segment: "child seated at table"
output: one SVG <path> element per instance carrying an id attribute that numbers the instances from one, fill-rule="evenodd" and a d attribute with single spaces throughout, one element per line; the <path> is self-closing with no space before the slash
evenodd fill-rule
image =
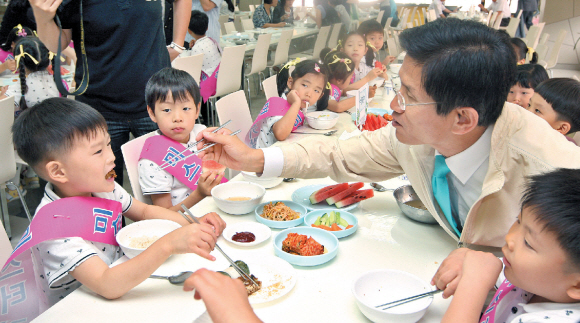
<path id="1" fill-rule="evenodd" d="M 349 84 L 349 82 L 354 72 L 354 63 L 345 53 L 338 51 L 331 51 L 325 54 L 323 62 L 326 67 L 328 79 L 331 87 L 329 95 L 328 108 L 329 110 L 340 113 L 345 111 L 355 106 L 356 104 L 356 99 L 354 96 L 341 101 L 342 92 Z"/>
<path id="2" fill-rule="evenodd" d="M 152 76 L 146 85 L 145 94 L 148 112 L 151 118 L 159 127 L 158 135 L 149 137 L 143 147 L 138 165 L 139 181 L 143 194 L 150 196 L 153 204 L 175 211 L 180 210 L 182 204 L 189 208 L 196 204 L 204 198 L 211 195 L 211 189 L 221 182 L 224 176 L 224 172 L 206 171 L 202 173 L 201 160 L 195 156 L 190 157 L 180 162 L 172 161 L 187 147 L 195 142 L 196 135 L 207 127 L 195 123 L 200 111 L 201 102 L 199 89 L 194 79 L 187 72 L 171 68 L 164 68 Z M 158 167 L 164 164 L 171 166 L 164 169 Z"/>
<path id="3" fill-rule="evenodd" d="M 33 36 L 33 31 L 29 28 L 23 26 L 19 24 L 12 29 L 9 33 L 5 41 L 3 42 L 0 41 L 0 73 L 7 71 L 16 71 L 17 68 L 13 53 L 15 47 L 15 43 L 22 38 L 29 36 Z"/>
<path id="4" fill-rule="evenodd" d="M 511 38 L 510 41 L 515 51 L 518 65 L 526 64 L 526 59 L 528 59 L 529 64 L 536 64 L 538 61 L 538 55 L 533 48 L 527 46 L 525 42 L 519 38 Z"/>
<path id="5" fill-rule="evenodd" d="M 303 111 L 316 103 L 318 110 L 324 110 L 328 103 L 329 88 L 327 90 L 327 79 L 323 65 L 311 60 L 300 61 L 299 58 L 284 65 L 277 75 L 277 84 L 279 97 L 271 97 L 266 103 L 248 132 L 245 140 L 247 145 L 253 148 L 262 148 L 269 147 L 277 141 L 285 140 L 291 132 L 303 125 L 305 117 Z M 294 67 L 293 72 L 289 71 L 290 67 Z"/>
<path id="6" fill-rule="evenodd" d="M 363 63 L 361 63 L 363 57 L 366 57 L 366 61 L 372 62 L 374 57 L 373 52 L 370 47 L 366 42 L 365 37 L 357 32 L 351 32 L 341 39 L 337 48 L 339 50 L 343 52 L 354 62 L 355 66 L 354 73 L 351 79 L 350 84 L 345 90 L 346 91 L 359 89 L 366 84 L 380 76 L 385 76 L 386 72 L 384 69 L 378 68 L 374 68 Z"/>
<path id="7" fill-rule="evenodd" d="M 393 62 L 396 58 L 396 57 L 388 55 L 381 62 L 379 55 L 379 51 L 383 48 L 384 44 L 384 31 L 381 24 L 374 19 L 370 19 L 362 22 L 358 29 L 358 33 L 364 35 L 366 40 L 370 44 L 374 54 L 374 60 L 369 64 L 366 60 L 366 55 L 361 61 L 362 64 L 366 64 L 372 67 L 374 67 L 377 61 L 381 63 L 386 66 Z"/>
<path id="8" fill-rule="evenodd" d="M 573 134 L 580 129 L 580 82 L 570 78 L 552 78 L 541 83 L 536 87 L 536 91 L 532 97 L 529 104 L 528 110 L 547 121 L 552 128 L 564 135 Z M 566 136 L 567 139 L 574 142 L 572 139 Z"/>
<path id="9" fill-rule="evenodd" d="M 188 33 L 194 38 L 190 43 L 190 56 L 204 53 L 203 58 L 201 76 L 199 85 L 202 98 L 206 102 L 210 97 L 216 93 L 217 77 L 221 60 L 221 55 L 222 51 L 218 43 L 210 37 L 206 36 L 206 32 L 208 28 L 209 20 L 206 14 L 197 10 L 192 10 L 188 29 Z"/>
<path id="10" fill-rule="evenodd" d="M 521 211 L 505 238 L 505 244 L 502 250 L 504 256 L 502 261 L 490 253 L 468 250 L 465 255 L 457 289 L 442 322 L 560 322 L 576 323 L 580 321 L 580 234 L 580 169 L 559 169 L 552 172 L 531 177 L 523 196 Z M 481 312 L 488 293 L 494 286 L 497 290 L 494 297 L 481 317 Z"/>
<path id="11" fill-rule="evenodd" d="M 527 109 L 530 99 L 534 93 L 534 89 L 542 82 L 550 78 L 549 77 L 545 69 L 541 65 L 535 64 L 525 64 L 517 66 L 516 79 L 508 94 L 507 100 L 508 102 L 517 104 Z"/>
<path id="12" fill-rule="evenodd" d="M 38 314 L 39 305 L 44 310 L 69 294 L 82 285 L 108 299 L 117 299 L 146 279 L 172 254 L 185 253 L 195 253 L 210 260 L 216 260 L 210 253 L 226 224 L 216 213 L 210 213 L 200 219 L 201 224 L 190 224 L 177 213 L 160 207 L 146 204 L 132 198 L 114 179 L 114 158 L 105 120 L 99 112 L 84 103 L 64 98 L 49 98 L 26 110 L 16 119 L 12 128 L 14 145 L 19 155 L 43 178 L 48 181 L 43 198 L 29 227 L 4 268 L 21 265 L 22 256 L 30 259 L 32 253 L 36 283 L 31 284 L 27 300 L 37 304 L 30 307 L 30 315 Z M 121 228 L 121 215 L 135 221 L 157 218 L 175 221 L 184 226 L 160 238 L 139 255 L 114 267 L 108 267 L 123 255 L 114 237 Z"/>

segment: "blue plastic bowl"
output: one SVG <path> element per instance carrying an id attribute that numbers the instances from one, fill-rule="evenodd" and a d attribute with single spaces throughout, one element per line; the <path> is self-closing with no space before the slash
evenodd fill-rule
<path id="1" fill-rule="evenodd" d="M 277 200 L 258 205 L 255 210 L 255 216 L 258 222 L 266 225 L 271 228 L 284 229 L 294 227 L 299 225 L 303 223 L 304 217 L 308 211 L 304 206 L 295 202 L 286 200 Z M 278 202 L 282 202 L 293 210 L 300 213 L 300 218 L 295 220 L 287 221 L 275 221 L 264 218 L 260 215 L 264 212 L 263 211 L 264 206 L 269 203 L 275 203 Z"/>
<path id="2" fill-rule="evenodd" d="M 334 211 L 340 213 L 341 218 L 343 218 L 351 225 L 353 225 L 353 227 L 347 230 L 337 231 L 327 231 L 334 235 L 338 238 L 342 238 L 350 235 L 354 233 L 358 228 L 358 220 L 356 216 L 351 213 L 334 209 L 319 210 L 313 211 L 307 214 L 304 219 L 304 223 L 307 227 L 311 227 L 311 225 L 315 222 L 318 217 L 330 212 Z"/>
<path id="3" fill-rule="evenodd" d="M 331 260 L 337 255 L 339 242 L 336 236 L 329 232 L 321 229 L 310 227 L 297 227 L 284 230 L 279 233 L 274 240 L 275 255 L 285 260 L 294 265 L 303 266 L 316 266 L 325 263 Z M 328 252 L 322 255 L 312 256 L 301 256 L 288 253 L 282 250 L 282 243 L 286 238 L 289 233 L 297 233 L 309 236 L 327 248 Z"/>

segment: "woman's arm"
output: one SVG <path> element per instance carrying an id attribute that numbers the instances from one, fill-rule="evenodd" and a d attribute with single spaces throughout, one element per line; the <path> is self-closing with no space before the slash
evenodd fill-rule
<path id="1" fill-rule="evenodd" d="M 277 27 L 285 27 L 285 22 L 282 22 L 278 23 L 265 23 L 263 26 L 262 24 L 262 28 Z"/>

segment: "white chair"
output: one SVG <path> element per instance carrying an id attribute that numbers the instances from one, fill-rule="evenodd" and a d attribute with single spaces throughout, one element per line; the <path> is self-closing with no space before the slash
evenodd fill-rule
<path id="1" fill-rule="evenodd" d="M 6 190 L 7 184 L 14 184 L 9 182 L 17 173 L 17 168 L 11 130 L 14 120 L 14 97 L 12 96 L 7 98 L 0 100 L 0 171 L 0 203 L 2 216 L 7 235 L 9 239 L 12 237 L 7 203 Z M 33 220 L 31 216 L 21 191 L 18 185 L 13 185 L 16 187 L 21 202 L 29 221 Z"/>
<path id="2" fill-rule="evenodd" d="M 388 38 L 387 40 L 387 44 L 389 55 L 397 57 L 399 54 L 398 46 L 397 45 L 394 38 Z"/>
<path id="3" fill-rule="evenodd" d="M 490 11 L 489 15 L 487 16 L 489 17 L 488 24 L 489 27 L 493 27 L 494 24 L 497 18 L 498 14 L 498 12 L 496 12 Z"/>
<path id="4" fill-rule="evenodd" d="M 248 94 L 249 105 L 251 106 L 251 99 L 250 82 L 249 77 L 258 73 L 259 83 L 260 88 L 262 80 L 260 76 L 263 76 L 262 72 L 267 66 L 267 61 L 268 51 L 272 35 L 273 34 L 263 34 L 259 35 L 254 51 L 252 61 L 251 71 L 244 76 L 246 86 L 246 90 Z"/>
<path id="5" fill-rule="evenodd" d="M 423 25 L 426 23 L 427 15 L 426 9 L 425 7 L 421 7 L 422 16 L 420 20 L 422 26 Z"/>
<path id="6" fill-rule="evenodd" d="M 228 22 L 224 23 L 225 34 L 224 35 L 228 34 L 232 34 L 237 32 L 237 30 L 235 26 L 234 22 Z"/>
<path id="7" fill-rule="evenodd" d="M 429 9 L 428 12 L 428 22 L 436 21 L 437 17 L 436 13 L 434 9 Z"/>
<path id="8" fill-rule="evenodd" d="M 137 200 L 147 204 L 152 204 L 151 197 L 147 195 L 143 195 L 140 185 L 139 181 L 138 164 L 142 149 L 146 139 L 156 134 L 156 131 L 154 131 L 134 139 L 126 143 L 121 146 L 121 150 L 124 158 L 127 171 L 132 190 L 133 195 Z"/>
<path id="9" fill-rule="evenodd" d="M 273 67 L 278 66 L 284 64 L 288 61 L 289 49 L 292 37 L 294 30 L 285 30 L 281 33 L 276 49 L 273 62 L 267 66 L 270 70 L 270 75 L 274 74 Z"/>
<path id="10" fill-rule="evenodd" d="M 225 28 L 225 23 L 229 21 L 229 16 L 227 15 L 220 15 L 218 19 L 220 26 L 222 34 L 224 35 L 228 34 L 228 33 Z"/>
<path id="11" fill-rule="evenodd" d="M 418 7 L 416 6 L 414 6 L 409 16 L 412 23 L 415 19 L 415 15 Z"/>
<path id="12" fill-rule="evenodd" d="M 325 26 L 320 28 L 314 47 L 312 51 L 307 51 L 295 54 L 290 56 L 292 58 L 301 57 L 305 57 L 308 59 L 315 59 L 319 57 L 320 52 L 326 45 L 331 26 Z"/>
<path id="13" fill-rule="evenodd" d="M 234 17 L 234 21 L 235 29 L 239 32 L 244 32 L 244 28 L 242 24 L 242 16 L 236 16 Z"/>
<path id="14" fill-rule="evenodd" d="M 184 57 L 179 57 L 175 59 L 172 63 L 172 67 L 176 69 L 182 70 L 187 72 L 194 78 L 198 85 L 200 84 L 200 80 L 203 60 L 204 55 L 205 54 L 201 53 L 196 55 Z"/>
<path id="15" fill-rule="evenodd" d="M 393 17 L 388 17 L 386 23 L 385 22 L 384 33 L 384 39 L 385 39 L 389 38 L 391 33 L 390 28 L 390 26 L 392 22 Z"/>
<path id="16" fill-rule="evenodd" d="M 554 44 L 551 48 L 550 52 L 547 58 L 545 66 L 546 70 L 549 72 L 551 79 L 553 76 L 553 72 L 552 70 L 556 65 L 558 61 L 559 54 L 567 32 L 563 29 L 561 29 L 556 40 Z"/>
<path id="17" fill-rule="evenodd" d="M 277 75 L 273 75 L 262 82 L 263 87 L 265 96 L 267 100 L 272 97 L 279 97 L 278 93 L 277 84 Z"/>
<path id="18" fill-rule="evenodd" d="M 526 36 L 523 40 L 527 45 L 527 46 L 532 48 L 535 49 L 538 43 L 540 35 L 544 27 L 545 23 L 543 22 L 537 25 L 533 25 L 530 27 Z"/>
<path id="19" fill-rule="evenodd" d="M 341 22 L 333 25 L 331 34 L 330 35 L 328 42 L 328 47 L 331 48 L 336 48 L 337 44 L 338 44 L 338 40 L 342 26 Z M 314 57 L 315 59 L 318 57 Z"/>
<path id="20" fill-rule="evenodd" d="M 0 222 L 0 262 L 3 266 L 6 262 L 10 256 L 13 250 L 10 240 L 6 231 L 5 231 L 1 221 Z"/>
<path id="21" fill-rule="evenodd" d="M 216 88 L 216 94 L 208 99 L 208 125 L 215 125 L 215 103 L 217 98 L 236 91 L 240 89 L 242 80 L 241 76 L 245 53 L 246 45 L 241 45 L 237 46 L 231 46 L 223 48 L 220 70 L 218 73 Z"/>
<path id="22" fill-rule="evenodd" d="M 515 34 L 518 27 L 520 23 L 520 19 L 519 18 L 511 17 L 508 25 L 505 29 L 505 30 L 512 38 L 515 37 Z"/>
<path id="23" fill-rule="evenodd" d="M 549 48 L 547 43 L 549 36 L 549 34 L 545 33 L 543 33 L 537 46 L 535 50 L 538 56 L 538 61 L 542 61 L 541 60 L 545 61 Z"/>
<path id="24" fill-rule="evenodd" d="M 255 5 L 251 4 L 250 3 L 249 8 L 250 12 L 253 14 L 255 10 Z"/>
<path id="25" fill-rule="evenodd" d="M 377 22 L 381 23 L 383 16 L 385 12 L 384 10 L 381 10 L 378 15 L 376 19 Z"/>
<path id="26" fill-rule="evenodd" d="M 523 11 L 521 10 L 520 9 L 516 17 L 517 19 L 521 19 L 521 16 Z"/>
<path id="27" fill-rule="evenodd" d="M 492 26 L 493 29 L 499 30 L 500 29 L 501 21 L 502 23 L 503 13 L 502 15 L 498 15 Z"/>
<path id="28" fill-rule="evenodd" d="M 253 21 L 249 19 L 243 19 L 241 20 L 244 31 L 246 31 L 253 30 L 255 26 L 254 25 Z"/>

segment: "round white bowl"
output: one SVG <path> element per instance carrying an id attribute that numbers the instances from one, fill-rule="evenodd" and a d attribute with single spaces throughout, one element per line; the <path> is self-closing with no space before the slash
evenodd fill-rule
<path id="1" fill-rule="evenodd" d="M 309 227 L 313 227 L 312 226 L 318 217 L 322 216 L 326 213 L 332 212 L 332 211 L 340 213 L 341 217 L 347 221 L 349 225 L 353 225 L 353 227 L 339 231 L 327 231 L 335 235 L 339 239 L 350 235 L 357 231 L 358 227 L 358 218 L 351 213 L 345 211 L 333 209 L 324 209 L 320 210 L 315 210 L 310 212 L 305 216 L 304 220 L 304 224 Z"/>
<path id="2" fill-rule="evenodd" d="M 314 266 L 326 263 L 331 260 L 337 255 L 339 242 L 337 237 L 330 232 L 316 228 L 308 227 L 295 227 L 297 228 L 292 228 L 282 231 L 275 237 L 274 241 L 275 255 L 287 261 L 292 264 L 300 266 Z M 303 256 L 290 254 L 282 250 L 282 242 L 285 240 L 289 233 L 297 233 L 311 237 L 319 243 L 326 247 L 328 252 L 324 254 L 315 256 Z"/>
<path id="3" fill-rule="evenodd" d="M 390 64 L 389 67 L 390 70 L 394 73 L 398 74 L 400 69 L 402 65 L 403 64 Z"/>
<path id="4" fill-rule="evenodd" d="M 305 115 L 308 122 L 309 126 L 315 129 L 322 130 L 326 130 L 332 128 L 337 123 L 339 115 L 335 113 L 328 111 L 317 111 L 315 112 L 310 112 Z"/>
<path id="5" fill-rule="evenodd" d="M 219 209 L 226 213 L 236 215 L 246 214 L 252 212 L 261 201 L 265 193 L 265 188 L 259 184 L 241 181 L 232 181 L 215 186 L 211 191 L 211 194 L 215 202 Z M 232 197 L 249 197 L 251 200 L 237 201 L 226 200 Z"/>
<path id="6" fill-rule="evenodd" d="M 307 208 L 300 204 L 292 201 L 284 200 L 275 200 L 267 203 L 263 203 L 256 207 L 255 212 L 255 216 L 257 221 L 268 226 L 269 228 L 284 229 L 294 227 L 299 225 L 303 223 L 304 218 L 308 211 Z M 270 203 L 275 203 L 278 202 L 282 202 L 291 209 L 296 212 L 300 213 L 300 218 L 288 221 L 276 221 L 267 219 L 261 216 L 264 206 Z"/>
<path id="7" fill-rule="evenodd" d="M 249 182 L 256 183 L 262 186 L 267 189 L 272 188 L 282 183 L 283 179 L 282 177 L 259 177 L 253 172 L 249 172 L 241 171 L 242 175 L 245 180 Z"/>
<path id="8" fill-rule="evenodd" d="M 165 235 L 181 227 L 181 225 L 171 220 L 155 219 L 145 220 L 132 223 L 126 226 L 119 231 L 116 236 L 117 242 L 127 257 L 132 258 L 138 255 L 147 248 L 133 248 L 129 247 L 132 238 L 136 238 L 144 236 L 152 237 L 156 236 L 160 238 Z"/>
<path id="9" fill-rule="evenodd" d="M 381 269 L 364 273 L 353 282 L 352 289 L 357 305 L 363 314 L 369 319 L 374 322 L 383 322 L 414 323 L 421 319 L 432 302 L 433 297 L 428 297 L 385 310 L 374 308 L 379 305 L 427 292 L 432 291 L 433 287 L 427 282 L 422 280 L 414 275 L 403 271 L 387 269 Z"/>

